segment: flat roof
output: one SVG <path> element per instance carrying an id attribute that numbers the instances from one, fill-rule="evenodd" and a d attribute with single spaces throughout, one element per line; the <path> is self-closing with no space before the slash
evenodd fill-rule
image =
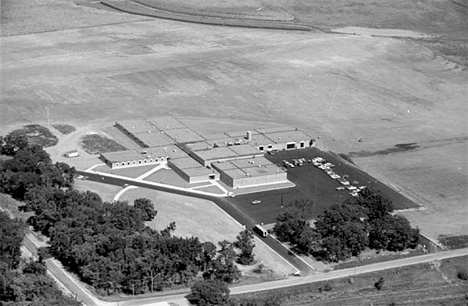
<path id="1" fill-rule="evenodd" d="M 224 133 L 217 133 L 213 134 L 206 134 L 208 135 L 202 134 L 202 136 L 207 140 L 220 139 L 226 137 L 226 134 Z"/>
<path id="2" fill-rule="evenodd" d="M 114 162 L 130 161 L 142 159 L 145 157 L 140 153 L 134 150 L 124 150 L 126 151 L 109 152 L 105 153 L 101 153 L 102 156 L 109 161 L 113 163 Z"/>
<path id="3" fill-rule="evenodd" d="M 255 134 L 257 135 L 252 135 L 252 140 L 248 143 L 253 146 L 265 146 L 271 144 L 273 144 L 272 140 L 268 138 L 262 134 Z"/>
<path id="4" fill-rule="evenodd" d="M 221 162 L 212 163 L 212 166 L 215 168 L 221 170 L 219 171 L 231 170 L 229 169 L 234 169 L 239 168 L 230 161 L 223 161 Z"/>
<path id="5" fill-rule="evenodd" d="M 277 166 L 261 155 L 260 157 L 251 158 L 247 159 L 240 159 L 227 161 L 217 162 L 212 164 L 212 166 L 222 171 L 233 169 L 240 169 L 247 168 L 258 167 L 258 165 L 265 166 L 269 166 L 274 165 L 276 168 Z"/>
<path id="6" fill-rule="evenodd" d="M 184 143 L 183 146 L 189 150 L 192 151 L 204 150 L 212 148 L 212 144 L 208 143 L 210 142 L 203 141 L 199 141 L 201 142 L 189 143 Z"/>
<path id="7" fill-rule="evenodd" d="M 140 150 L 148 153 L 144 154 L 147 156 L 153 157 L 160 157 L 175 158 L 179 158 L 188 157 L 188 155 L 183 151 L 176 146 L 175 145 L 172 145 L 168 146 L 164 146 L 147 148 Z"/>
<path id="8" fill-rule="evenodd" d="M 240 156 L 229 148 L 232 148 L 230 147 L 218 147 L 208 150 L 201 150 L 192 152 L 192 154 L 194 154 L 199 157 L 203 160 L 206 161 L 210 161 L 219 159 L 234 158 Z"/>
<path id="9" fill-rule="evenodd" d="M 207 142 L 208 142 L 214 145 L 216 144 L 218 146 L 226 146 L 230 143 L 233 144 L 236 140 L 235 138 L 226 136 L 224 134 L 224 137 L 220 138 L 207 140 Z"/>
<path id="10" fill-rule="evenodd" d="M 285 173 L 287 172 L 283 169 L 274 165 L 266 165 L 264 166 L 258 167 L 243 168 L 242 170 L 250 174 L 250 176 L 255 176 L 255 177 L 259 176 L 275 174 L 281 173 Z"/>
<path id="11" fill-rule="evenodd" d="M 277 127 L 272 127 L 262 128 L 256 129 L 257 132 L 262 134 L 267 133 L 279 132 L 288 131 L 293 131 L 298 129 L 296 127 L 286 126 L 275 126 Z"/>
<path id="12" fill-rule="evenodd" d="M 239 137 L 246 139 L 247 135 L 247 130 L 243 130 L 245 131 L 231 131 L 225 132 L 225 136 L 226 135 L 230 137 L 240 138 Z M 254 130 L 250 130 L 253 134 L 256 133 L 258 133 Z"/>
<path id="13" fill-rule="evenodd" d="M 236 168 L 235 169 L 231 169 L 223 171 L 225 174 L 234 179 L 243 178 L 244 178 L 248 177 L 247 173 L 246 173 L 240 169 Z"/>
<path id="14" fill-rule="evenodd" d="M 285 170 L 280 168 L 275 165 L 270 165 L 266 166 L 245 168 L 239 169 L 240 168 L 235 169 L 231 169 L 223 171 L 224 172 L 229 176 L 234 179 L 244 178 L 249 177 L 257 177 L 281 173 L 286 173 L 286 171 Z"/>
<path id="15" fill-rule="evenodd" d="M 181 149 L 175 145 L 170 145 L 162 147 L 168 152 L 169 157 L 171 160 L 174 159 L 183 158 L 188 156 L 188 154 Z"/>
<path id="16" fill-rule="evenodd" d="M 262 156 L 259 157 L 258 157 L 247 159 L 242 159 L 229 161 L 232 165 L 238 168 L 243 168 L 258 167 L 258 165 L 264 166 L 269 165 L 276 165 L 269 161 L 269 160 Z"/>
<path id="17" fill-rule="evenodd" d="M 192 168 L 184 169 L 180 170 L 182 171 L 186 174 L 191 177 L 202 176 L 204 176 L 212 174 L 216 174 L 220 173 L 213 169 L 209 169 L 205 167 L 201 166 L 203 167 Z"/>
<path id="18" fill-rule="evenodd" d="M 173 117 L 171 116 L 160 116 L 162 117 L 157 117 L 149 119 L 148 121 L 152 123 L 153 125 L 159 129 L 164 131 L 174 129 L 186 128 L 186 125 L 181 122 Z"/>
<path id="19" fill-rule="evenodd" d="M 128 120 L 116 121 L 116 123 L 120 125 L 128 131 L 134 134 L 136 133 L 140 133 L 155 130 L 157 130 L 156 127 L 147 121 L 142 119 L 130 119 Z"/>
<path id="20" fill-rule="evenodd" d="M 257 155 L 263 155 L 263 153 L 258 151 L 258 150 L 250 145 L 235 145 L 229 147 L 230 149 L 240 156 Z"/>
<path id="21" fill-rule="evenodd" d="M 175 141 L 179 143 L 192 142 L 197 142 L 202 141 L 205 139 L 197 133 L 192 130 L 188 128 L 183 128 L 179 129 L 175 129 L 163 131 Z"/>
<path id="22" fill-rule="evenodd" d="M 312 138 L 311 137 L 303 132 L 298 130 L 292 130 L 294 131 L 273 132 L 269 133 L 265 133 L 264 135 L 269 138 L 275 143 L 282 143 L 293 142 L 308 141 Z"/>
<path id="23" fill-rule="evenodd" d="M 177 167 L 177 168 L 182 170 L 186 169 L 203 167 L 206 168 L 198 162 L 192 158 L 190 157 L 184 157 L 186 158 L 181 158 L 175 159 L 170 161 L 170 163 Z"/>
<path id="24" fill-rule="evenodd" d="M 144 143 L 149 147 L 165 146 L 170 144 L 174 144 L 176 142 L 166 135 L 161 133 L 161 131 L 155 130 L 150 133 L 147 132 L 134 134 L 134 136 Z"/>

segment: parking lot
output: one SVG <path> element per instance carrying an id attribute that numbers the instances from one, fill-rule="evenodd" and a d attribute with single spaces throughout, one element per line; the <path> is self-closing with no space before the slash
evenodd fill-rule
<path id="1" fill-rule="evenodd" d="M 342 158 L 331 153 L 323 152 L 314 147 L 310 149 L 276 152 L 272 155 L 265 155 L 268 159 L 279 166 L 283 166 L 283 160 L 291 162 L 295 159 L 303 159 L 302 165 L 297 165 L 288 168 L 288 179 L 293 182 L 296 186 L 292 188 L 241 195 L 230 199 L 234 206 L 248 216 L 256 223 L 274 223 L 276 216 L 282 212 L 288 204 L 296 200 L 309 200 L 313 206 L 311 218 L 316 216 L 334 204 L 340 204 L 350 196 L 351 191 L 345 188 L 341 190 L 336 190 L 337 187 L 348 187 L 343 185 L 336 179 L 331 178 L 329 174 L 312 163 L 313 158 L 321 157 L 334 165 L 331 169 L 343 179 L 343 175 L 350 185 L 372 187 L 379 190 L 394 203 L 394 209 L 402 209 L 418 207 L 418 205 L 389 187 L 383 184 Z M 260 201 L 262 203 L 252 204 L 253 201 Z"/>

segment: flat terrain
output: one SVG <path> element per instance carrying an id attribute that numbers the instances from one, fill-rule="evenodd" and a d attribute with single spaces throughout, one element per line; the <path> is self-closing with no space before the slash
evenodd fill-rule
<path id="1" fill-rule="evenodd" d="M 152 200 L 158 213 L 156 217 L 153 221 L 147 223 L 147 225 L 157 230 L 162 230 L 166 228 L 170 222 L 176 222 L 176 229 L 173 234 L 177 236 L 187 237 L 196 236 L 202 241 L 210 241 L 214 243 L 224 240 L 235 241 L 237 236 L 243 227 L 214 204 L 210 201 L 150 190 L 138 188 L 126 191 L 120 199 L 132 203 L 135 199 L 143 197 Z M 277 254 L 272 252 L 258 237 L 254 237 L 256 246 L 254 252 L 258 260 L 274 272 L 275 277 L 283 277 L 289 275 L 296 270 Z M 245 267 L 244 272 L 254 267 L 253 266 L 249 267 Z"/>
<path id="2" fill-rule="evenodd" d="M 288 169 L 288 179 L 293 182 L 296 186 L 292 188 L 282 189 L 265 192 L 260 192 L 242 195 L 229 200 L 257 223 L 263 223 L 267 224 L 276 222 L 276 218 L 285 208 L 289 204 L 295 201 L 309 200 L 312 207 L 310 218 L 315 217 L 328 209 L 333 205 L 338 205 L 342 203 L 349 197 L 350 190 L 336 190 L 336 187 L 343 186 L 338 182 L 330 178 L 325 172 L 307 162 L 302 166 L 298 166 Z M 415 208 L 419 208 L 419 206 L 407 198 L 398 193 L 357 168 L 348 162 L 338 157 L 328 153 L 322 152 L 315 148 L 309 149 L 277 152 L 273 155 L 266 155 L 267 158 L 278 165 L 282 165 L 282 160 L 289 160 L 302 158 L 311 159 L 319 156 L 334 164 L 333 171 L 341 175 L 348 175 L 347 180 L 351 182 L 357 182 L 353 186 L 365 186 L 374 188 L 381 191 L 385 196 L 393 202 L 395 210 Z M 253 205 L 251 201 L 262 200 L 260 204 Z"/>
<path id="3" fill-rule="evenodd" d="M 329 306 L 354 305 L 358 306 L 365 305 L 422 305 L 426 306 L 439 305 L 466 305 L 466 294 L 468 287 L 468 281 L 457 278 L 457 271 L 466 267 L 468 257 L 464 256 L 455 258 L 393 269 L 348 277 L 331 281 L 311 284 L 261 293 L 246 294 L 246 297 L 259 297 L 277 294 L 285 299 L 284 305 L 318 305 Z M 384 284 L 381 290 L 377 290 L 374 285 L 379 278 L 384 278 Z"/>
<path id="4" fill-rule="evenodd" d="M 240 129 L 253 125 L 278 124 L 298 126 L 319 139 L 319 147 L 351 156 L 359 166 L 424 206 L 426 210 L 406 213 L 413 223 L 435 237 L 440 234 L 466 234 L 468 183 L 466 105 L 468 72 L 458 61 L 419 40 L 359 35 L 296 32 L 217 27 L 148 19 L 78 6 L 72 1 L 54 2 L 45 0 L 34 3 L 3 0 L 2 4 L 1 93 L 0 125 L 3 132 L 31 122 L 47 125 L 46 106 L 49 110 L 51 124 L 71 124 L 78 130 L 59 137 L 59 145 L 47 151 L 54 153 L 76 148 L 82 135 L 111 125 L 113 121 L 128 118 L 143 118 L 168 114 L 191 120 L 193 129 L 236 126 Z M 460 58 L 466 45 L 466 12 L 461 6 L 442 1 L 429 1 L 418 8 L 417 4 L 400 1 L 382 6 L 371 1 L 357 1 L 340 10 L 346 3 L 337 0 L 335 7 L 326 7 L 323 0 L 315 7 L 293 10 L 294 5 L 284 8 L 287 13 L 295 13 L 301 20 L 329 28 L 358 27 L 396 28 L 422 32 L 437 39 L 460 39 L 457 45 L 464 46 L 453 56 Z M 391 150 L 400 144 L 418 144 L 413 150 Z M 76 159 L 77 164 L 84 168 L 83 159 Z M 26 11 L 35 18 L 23 18 Z"/>

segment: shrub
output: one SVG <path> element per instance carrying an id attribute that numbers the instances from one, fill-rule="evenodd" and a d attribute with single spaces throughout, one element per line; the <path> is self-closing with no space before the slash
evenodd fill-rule
<path id="1" fill-rule="evenodd" d="M 203 280 L 195 283 L 191 288 L 191 292 L 187 297 L 189 301 L 193 304 L 201 306 L 210 305 L 214 305 L 223 304 L 227 303 L 229 296 L 230 292 L 227 285 L 223 282 L 218 280 Z"/>
<path id="2" fill-rule="evenodd" d="M 383 288 L 385 281 L 383 277 L 380 277 L 378 281 L 374 284 L 374 287 L 379 290 L 381 290 Z"/>
<path id="3" fill-rule="evenodd" d="M 468 280 L 468 270 L 465 268 L 460 268 L 457 272 L 457 277 L 462 280 Z"/>
<path id="4" fill-rule="evenodd" d="M 252 272 L 257 273 L 259 274 L 263 272 L 265 268 L 264 264 L 261 263 L 253 269 Z"/>

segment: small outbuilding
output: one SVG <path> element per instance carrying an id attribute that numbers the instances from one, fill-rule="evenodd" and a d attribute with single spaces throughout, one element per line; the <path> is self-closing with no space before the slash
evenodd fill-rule
<path id="1" fill-rule="evenodd" d="M 78 157 L 79 155 L 79 154 L 78 150 L 73 150 L 69 151 L 65 153 L 64 154 L 65 157 L 70 158 Z"/>

